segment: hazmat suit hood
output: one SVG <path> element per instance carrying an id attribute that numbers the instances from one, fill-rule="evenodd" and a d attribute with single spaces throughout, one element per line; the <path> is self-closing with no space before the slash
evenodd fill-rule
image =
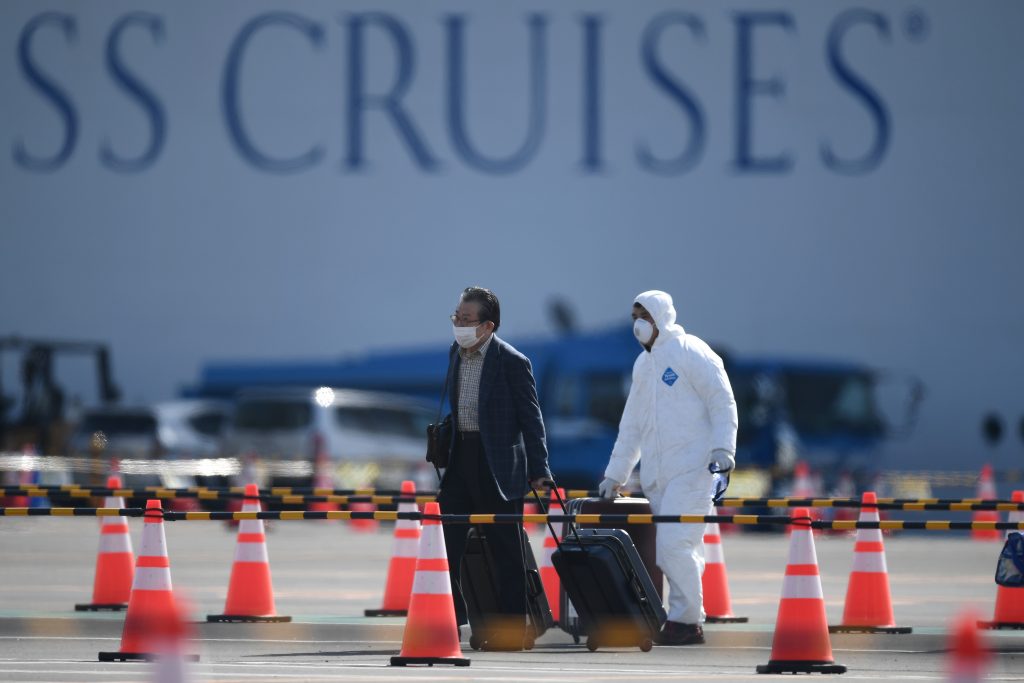
<path id="1" fill-rule="evenodd" d="M 662 335 L 667 335 L 678 337 L 685 335 L 685 331 L 681 325 L 676 324 L 676 313 L 671 296 L 663 291 L 655 290 L 650 290 L 637 295 L 634 302 L 644 307 L 651 315 L 659 331 L 659 341 Z"/>

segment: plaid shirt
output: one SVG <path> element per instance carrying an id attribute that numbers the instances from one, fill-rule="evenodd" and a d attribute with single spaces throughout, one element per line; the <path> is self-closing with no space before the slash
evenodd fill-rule
<path id="1" fill-rule="evenodd" d="M 458 382 L 458 431 L 465 432 L 479 432 L 478 408 L 480 380 L 486 354 L 494 335 L 490 335 L 487 340 L 480 349 L 470 352 L 462 348 L 458 349 L 461 359 Z"/>

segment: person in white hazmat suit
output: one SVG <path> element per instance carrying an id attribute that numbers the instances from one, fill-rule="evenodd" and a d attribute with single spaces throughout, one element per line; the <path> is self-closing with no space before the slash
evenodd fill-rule
<path id="1" fill-rule="evenodd" d="M 599 490 L 603 497 L 614 498 L 640 460 L 640 483 L 655 515 L 712 514 L 713 472 L 727 472 L 734 468 L 738 419 L 735 398 L 721 359 L 703 340 L 687 333 L 676 322 L 676 314 L 671 297 L 662 291 L 647 291 L 637 296 L 633 306 L 634 334 L 644 349 L 639 355 L 632 370 L 632 383 L 620 423 L 619 432 Z M 657 563 L 669 581 L 668 620 L 655 641 L 663 645 L 703 644 L 702 574 L 704 570 L 703 524 L 658 524 L 656 546 Z"/>

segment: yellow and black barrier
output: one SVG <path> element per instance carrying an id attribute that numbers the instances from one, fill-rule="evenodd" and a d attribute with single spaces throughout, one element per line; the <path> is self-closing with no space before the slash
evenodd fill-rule
<path id="1" fill-rule="evenodd" d="M 961 522 L 945 520 L 927 521 L 869 521 L 843 520 L 827 521 L 777 515 L 664 515 L 638 514 L 457 514 L 428 515 L 420 512 L 377 511 L 371 512 L 329 511 L 193 512 L 164 511 L 162 513 L 164 521 L 220 521 L 263 520 L 297 521 L 310 520 L 373 520 L 382 521 L 413 520 L 417 521 L 432 520 L 448 524 L 467 524 L 478 525 L 512 523 L 558 524 L 569 523 L 592 525 L 657 524 L 679 523 L 690 524 L 714 523 L 744 525 L 792 525 L 820 529 L 848 530 L 865 529 L 949 531 L 954 530 L 1024 530 L 1024 522 Z M 140 508 L 41 508 L 9 507 L 0 509 L 0 517 L 105 517 L 109 516 L 142 517 L 146 511 Z"/>
<path id="2" fill-rule="evenodd" d="M 1024 511 L 1024 503 L 995 499 L 907 499 L 881 498 L 874 504 L 865 505 L 860 499 L 844 498 L 726 498 L 719 503 L 720 507 L 735 508 L 785 508 L 802 507 L 825 508 L 872 508 L 882 510 L 970 512 L 977 511 Z M 154 487 L 138 488 L 120 488 L 84 487 L 72 485 L 56 486 L 21 485 L 0 487 L 0 496 L 54 497 L 86 499 L 95 497 L 150 498 L 166 500 L 189 498 L 204 501 L 245 499 L 244 488 L 233 487 L 217 489 L 197 487 L 187 489 Z M 390 490 L 272 487 L 258 497 L 261 501 L 286 505 L 300 505 L 308 503 L 334 503 L 338 504 L 367 503 L 378 505 L 393 505 L 404 502 L 422 504 L 436 500 L 436 492 L 423 492 L 414 496 L 401 495 L 400 491 Z M 567 498 L 596 497 L 597 491 L 569 490 Z"/>

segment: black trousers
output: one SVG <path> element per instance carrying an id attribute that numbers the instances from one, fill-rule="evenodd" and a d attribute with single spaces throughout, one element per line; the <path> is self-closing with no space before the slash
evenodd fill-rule
<path id="1" fill-rule="evenodd" d="M 458 433 L 451 463 L 445 474 L 438 497 L 442 514 L 500 513 L 523 514 L 523 499 L 506 501 L 502 498 L 487 460 L 478 434 Z M 526 615 L 526 580 L 523 552 L 533 552 L 522 545 L 521 524 L 490 524 L 483 528 L 498 570 L 500 591 L 499 602 L 503 615 Z M 456 617 L 459 624 L 468 624 L 467 608 L 461 589 L 460 565 L 464 554 L 469 526 L 446 524 L 443 528 L 450 571 Z"/>

